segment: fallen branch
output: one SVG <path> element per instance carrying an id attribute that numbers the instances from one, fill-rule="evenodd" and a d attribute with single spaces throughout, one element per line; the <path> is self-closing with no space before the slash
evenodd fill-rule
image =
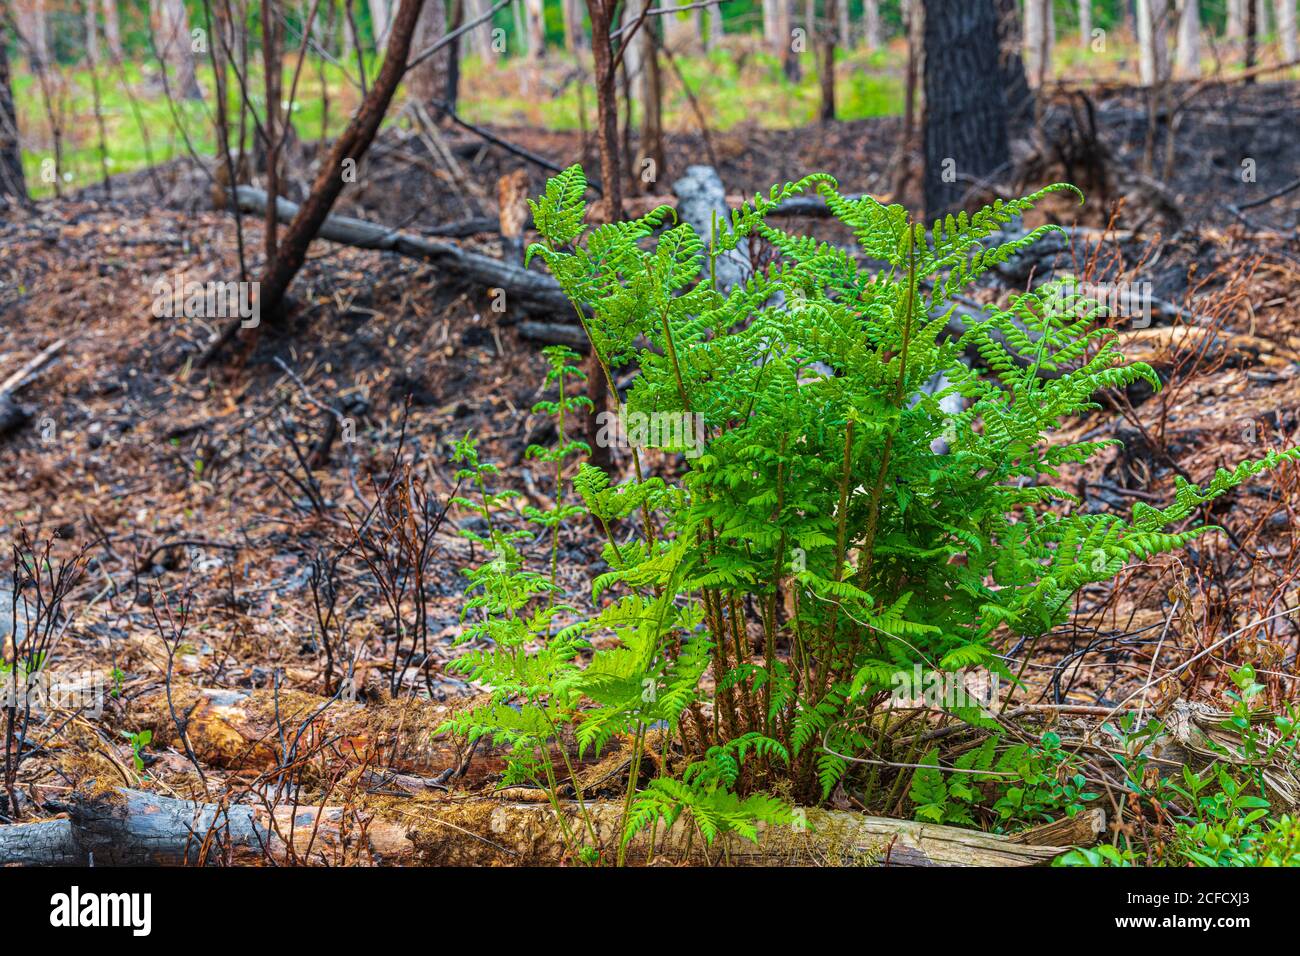
<path id="1" fill-rule="evenodd" d="M 554 865 L 571 860 L 573 852 L 550 804 L 517 804 L 487 798 L 459 799 L 441 797 L 384 804 L 375 808 L 218 806 L 125 789 L 72 797 L 66 804 L 69 819 L 0 828 L 0 864 L 124 866 L 273 862 L 282 865 Z M 629 843 L 628 861 L 741 865 L 817 865 L 854 863 L 899 866 L 1044 866 L 1070 846 L 1042 846 L 980 831 L 811 808 L 800 811 L 798 828 L 760 826 L 757 843 L 731 836 L 708 846 L 686 817 L 669 828 L 641 832 Z M 587 801 L 584 813 L 575 801 L 557 805 L 569 832 L 590 834 L 603 859 L 612 859 L 621 833 L 624 806 L 618 801 Z M 1053 826 L 1051 832 L 1078 839 L 1076 845 L 1094 843 L 1106 827 L 1104 812 L 1093 810 Z"/>
<path id="2" fill-rule="evenodd" d="M 456 278 L 487 288 L 504 290 L 508 304 L 554 316 L 572 314 L 573 308 L 552 277 L 455 245 L 352 217 L 331 215 L 324 219 L 317 233 L 318 238 L 358 248 L 386 251 L 443 266 Z M 268 196 L 265 191 L 248 186 L 239 186 L 236 198 L 242 210 L 249 212 L 265 211 Z M 298 213 L 297 205 L 281 197 L 277 200 L 277 219 L 284 221 L 292 220 Z"/>

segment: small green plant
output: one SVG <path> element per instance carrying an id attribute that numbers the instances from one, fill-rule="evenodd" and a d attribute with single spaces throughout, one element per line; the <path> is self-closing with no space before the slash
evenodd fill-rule
<path id="1" fill-rule="evenodd" d="M 1087 513 L 1071 493 L 1052 484 L 1062 466 L 1087 461 L 1114 441 L 1051 442 L 1062 421 L 1096 409 L 1097 392 L 1160 379 L 1148 365 L 1124 363 L 1099 307 L 1058 284 L 1014 296 L 952 338 L 945 333 L 955 297 L 986 270 L 1014 256 L 1054 226 L 1003 243 L 999 231 L 1064 184 L 925 227 L 899 206 L 841 196 L 830 176 L 814 175 L 755 197 L 702 237 L 664 206 L 639 219 L 586 228 L 583 172 L 576 166 L 553 178 L 531 209 L 541 239 L 528 253 L 544 260 L 575 307 L 612 395 L 615 369 L 635 368 L 624 413 L 698 420 L 703 439 L 679 478 L 647 473 L 644 447 L 684 451 L 678 438 L 628 442 L 634 477 L 619 483 L 587 464 L 565 471 L 581 450 L 564 435 L 564 418 L 577 407 L 562 383 L 578 377 L 567 356 L 552 352 L 548 380 L 561 397 L 540 409 L 560 419 L 558 444 L 538 456 L 556 465 L 555 507 L 526 516 L 551 536 L 551 575 L 528 569 L 519 545 L 529 534 L 493 517 L 506 496 L 467 438 L 455 453 L 478 497 L 461 501 L 488 529 L 470 534 L 490 559 L 472 572 L 466 637 L 480 643 L 458 666 L 495 690 L 491 704 L 454 719 L 448 728 L 512 745 L 507 781 L 533 780 L 556 799 L 561 732 L 574 734 L 581 754 L 626 739 L 634 751 L 625 804 L 628 829 L 688 815 L 707 839 L 727 829 L 753 836 L 756 821 L 778 819 L 772 804 L 745 800 L 779 791 L 804 802 L 826 798 L 869 744 L 897 673 L 981 667 L 1006 674 L 992 647 L 997 634 L 1040 635 L 1066 620 L 1076 591 L 1212 530 L 1186 524 L 1204 505 L 1250 477 L 1300 454 L 1295 449 L 1217 472 L 1204 488 L 1177 477 L 1173 503 L 1163 509 L 1138 501 L 1129 517 Z M 995 813 L 1004 826 L 1078 808 L 1093 798 L 1047 738 L 1014 769 L 1017 783 L 998 792 Z M 591 577 L 592 614 L 562 603 L 553 571 L 560 524 L 578 513 L 569 486 L 604 534 L 604 571 Z M 859 242 L 858 255 L 772 226 L 766 218 L 783 200 L 813 189 Z M 636 792 L 648 729 L 675 740 L 691 771 Z M 757 239 L 776 250 L 776 260 L 724 294 L 715 284 L 717 258 Z M 924 776 L 914 798 L 925 814 L 952 819 L 976 801 L 969 783 L 946 782 L 943 802 L 926 793 Z M 980 353 L 984 372 L 960 360 L 969 349 Z M 948 384 L 934 395 L 921 388 L 941 374 Z M 956 395 L 965 409 L 950 415 L 942 402 Z"/>
<path id="2" fill-rule="evenodd" d="M 136 732 L 121 731 L 122 735 L 129 743 L 132 749 L 133 760 L 137 773 L 142 773 L 145 766 L 143 756 L 144 748 L 152 742 L 152 731 L 146 729 Z"/>
<path id="3" fill-rule="evenodd" d="M 1016 744 L 1000 748 L 998 736 L 988 736 L 982 745 L 959 756 L 948 771 L 940 769 L 938 750 L 931 750 L 919 761 L 926 766 L 914 770 L 909 790 L 916 820 L 973 827 L 981 823 L 976 818 L 977 808 L 990 807 L 998 829 L 1011 829 L 1077 814 L 1100 795 L 1089 791 L 1077 756 L 1063 751 L 1058 734 L 1045 732 L 1038 744 Z"/>

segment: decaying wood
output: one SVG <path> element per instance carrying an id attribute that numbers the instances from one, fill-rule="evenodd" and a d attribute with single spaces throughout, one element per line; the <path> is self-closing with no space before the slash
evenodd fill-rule
<path id="1" fill-rule="evenodd" d="M 31 864 L 172 865 L 224 862 L 250 864 L 268 860 L 281 865 L 542 865 L 562 863 L 572 856 L 565 828 L 612 860 L 621 830 L 624 809 L 619 801 L 561 802 L 562 826 L 550 804 L 517 804 L 489 798 L 458 799 L 445 797 L 375 804 L 364 808 L 223 806 L 181 800 L 129 789 L 78 795 L 67 803 L 69 819 L 0 828 L 0 864 L 22 862 Z M 686 818 L 653 836 L 645 830 L 629 843 L 628 860 L 635 863 L 758 865 L 1026 866 L 1047 864 L 1070 845 L 1037 845 L 971 830 L 820 809 L 801 810 L 799 827 L 760 827 L 757 843 L 733 836 L 708 845 Z M 1056 831 L 1083 844 L 1094 842 L 1104 829 L 1104 814 L 1098 811 L 1080 815 Z"/>

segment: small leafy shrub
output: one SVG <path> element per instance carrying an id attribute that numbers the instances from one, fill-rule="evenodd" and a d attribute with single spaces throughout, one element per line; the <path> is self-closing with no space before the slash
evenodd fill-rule
<path id="1" fill-rule="evenodd" d="M 916 820 L 971 827 L 979 826 L 978 808 L 990 808 L 996 828 L 1003 830 L 1045 822 L 1063 815 L 1074 816 L 1100 795 L 1089 790 L 1077 756 L 1063 750 L 1058 734 L 1046 732 L 1037 745 L 1016 744 L 1000 749 L 998 736 L 988 736 L 980 746 L 959 756 L 952 764 L 955 769 L 946 773 L 940 769 L 937 749 L 927 753 L 920 763 L 927 765 L 914 771 L 909 791 Z"/>
<path id="2" fill-rule="evenodd" d="M 1077 589 L 1115 576 L 1128 562 L 1181 547 L 1208 528 L 1171 531 L 1213 498 L 1297 452 L 1276 453 L 1217 473 L 1205 489 L 1179 479 L 1172 504 L 1162 509 L 1138 501 L 1128 518 L 1058 508 L 1074 496 L 1052 484 L 1062 465 L 1085 461 L 1114 442 L 1049 443 L 1061 421 L 1094 410 L 1098 391 L 1160 380 L 1146 364 L 1125 364 L 1097 307 L 1056 286 L 1013 296 L 1005 308 L 991 306 L 957 338 L 944 335 L 955 294 L 1054 227 L 999 243 L 998 231 L 1062 185 L 924 227 L 899 206 L 840 196 L 831 177 L 817 174 L 757 196 L 703 238 L 664 206 L 639 219 L 586 229 L 585 177 L 577 166 L 553 178 L 532 210 L 541 240 L 528 253 L 544 260 L 579 313 L 613 395 L 615 370 L 635 367 L 626 412 L 700 418 L 705 441 L 677 480 L 649 474 L 639 448 L 631 448 L 635 477 L 621 482 L 586 464 L 563 467 L 582 453 L 565 429 L 580 375 L 570 355 L 552 350 L 552 386 L 574 383 L 548 411 L 560 420 L 558 445 L 537 454 L 555 462 L 555 510 L 527 517 L 553 538 L 550 575 L 528 568 L 518 544 L 527 534 L 494 517 L 504 496 L 469 438 L 456 447 L 462 477 L 476 492 L 463 503 L 485 522 L 472 536 L 490 558 L 471 572 L 465 638 L 478 644 L 458 666 L 496 691 L 491 705 L 457 716 L 447 728 L 512 747 L 511 781 L 530 781 L 556 798 L 559 775 L 574 775 L 559 739 L 571 732 L 582 753 L 628 739 L 634 754 L 627 799 L 628 829 L 687 813 L 707 836 L 784 819 L 774 802 L 746 802 L 748 795 L 778 791 L 800 801 L 826 797 L 870 744 L 897 671 L 1003 667 L 990 649 L 995 632 L 1038 635 L 1065 621 Z M 596 612 L 585 616 L 560 600 L 554 575 L 556 526 L 576 514 L 577 499 L 604 533 L 604 570 L 590 581 Z M 773 227 L 766 217 L 782 200 L 815 189 L 858 242 L 866 267 L 850 252 Z M 1006 822 L 1085 802 L 1084 787 L 1057 792 L 1045 781 L 1044 754 L 1022 754 L 1025 772 L 1017 786 L 1000 792 L 997 814 Z M 764 240 L 779 253 L 777 260 L 726 294 L 715 288 L 716 258 L 752 238 Z M 647 732 L 676 740 L 687 769 L 636 791 Z M 923 812 L 961 820 L 962 784 L 948 783 L 944 809 Z M 684 427 L 657 440 L 664 451 L 687 451 Z M 940 402 L 960 394 L 965 410 L 949 416 Z M 979 352 L 985 372 L 959 360 L 968 347 Z M 921 388 L 940 374 L 948 384 L 932 395 Z"/>
<path id="3" fill-rule="evenodd" d="M 1111 729 L 1122 743 L 1123 753 L 1115 755 L 1125 773 L 1125 784 L 1136 804 L 1172 818 L 1172 828 L 1150 848 L 1148 861 L 1131 846 L 1113 846 L 1074 850 L 1055 861 L 1061 866 L 1124 866 L 1150 862 L 1180 866 L 1300 866 L 1300 826 L 1290 813 L 1270 820 L 1279 777 L 1299 773 L 1300 724 L 1293 704 L 1282 713 L 1270 714 L 1256 705 L 1264 691 L 1251 665 L 1244 665 L 1229 673 L 1235 687 L 1226 694 L 1231 711 L 1218 728 L 1221 739 L 1206 738 L 1207 765 L 1198 771 L 1184 764 L 1177 773 L 1164 773 L 1147 757 L 1148 744 L 1170 731 L 1161 720 L 1152 718 L 1139 726 L 1131 713 Z M 1265 723 L 1273 725 L 1268 733 L 1260 729 Z"/>

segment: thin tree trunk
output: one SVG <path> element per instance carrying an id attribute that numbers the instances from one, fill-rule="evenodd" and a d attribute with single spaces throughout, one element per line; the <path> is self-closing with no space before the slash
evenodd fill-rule
<path id="1" fill-rule="evenodd" d="M 387 43 L 391 24 L 389 0 L 369 0 L 368 5 L 370 12 L 376 52 L 385 49 Z"/>
<path id="2" fill-rule="evenodd" d="M 190 28 L 183 0 L 156 0 L 153 16 L 153 28 L 154 42 L 162 70 L 169 70 L 172 78 L 169 82 L 177 94 L 187 99 L 200 99 L 201 93 L 197 81 L 191 47 Z"/>
<path id="3" fill-rule="evenodd" d="M 583 21 L 581 0 L 562 0 L 562 10 L 566 50 L 570 53 L 576 55 L 583 47 Z"/>
<path id="4" fill-rule="evenodd" d="M 1247 5 L 1246 10 L 1244 66 L 1248 71 L 1255 66 L 1260 28 L 1257 5 L 1249 0 L 1245 0 Z M 1253 83 L 1253 78 L 1247 78 L 1245 82 L 1249 84 Z"/>
<path id="5" fill-rule="evenodd" d="M 447 101 L 450 73 L 451 49 L 448 45 L 412 68 L 408 74 L 407 87 L 410 97 L 429 110 L 430 115 L 436 118 L 442 116 L 444 111 L 442 105 Z M 412 41 L 412 48 L 416 54 L 429 48 L 447 33 L 446 12 L 443 0 L 425 0 Z"/>
<path id="6" fill-rule="evenodd" d="M 867 48 L 872 51 L 879 49 L 883 42 L 880 13 L 879 0 L 864 0 L 863 16 L 865 40 Z"/>
<path id="7" fill-rule="evenodd" d="M 12 200 L 24 205 L 28 200 L 22 166 L 20 138 L 18 132 L 16 112 L 13 96 L 8 53 L 9 39 L 7 18 L 0 17 L 0 208 Z"/>
<path id="8" fill-rule="evenodd" d="M 49 61 L 48 44 L 48 31 L 45 0 L 14 0 L 14 15 L 15 25 L 22 40 L 31 72 L 39 74 Z"/>
<path id="9" fill-rule="evenodd" d="M 1162 85 L 1169 79 L 1168 22 L 1168 0 L 1137 0 L 1137 24 L 1140 59 L 1139 65 L 1141 85 L 1146 86 Z"/>
<path id="10" fill-rule="evenodd" d="M 634 72 L 637 94 L 642 109 L 640 135 L 641 156 L 638 173 L 644 173 L 644 163 L 648 160 L 652 165 L 654 176 L 648 180 L 642 174 L 641 179 L 647 187 L 660 180 L 666 175 L 662 131 L 662 77 L 657 50 L 655 17 L 648 17 L 633 41 L 637 54 L 635 67 L 630 59 L 626 60 L 625 67 Z M 630 18 L 633 22 L 646 7 L 652 7 L 656 0 L 635 0 L 630 8 Z"/>
<path id="11" fill-rule="evenodd" d="M 590 20 L 597 103 L 597 136 L 601 170 L 603 219 L 617 221 L 623 218 L 621 169 L 616 94 L 617 64 L 610 36 L 616 0 L 586 0 Z M 588 396 L 592 404 L 588 417 L 587 441 L 591 449 L 591 464 L 606 470 L 610 468 L 610 451 L 597 437 L 601 433 L 597 417 L 605 411 L 608 403 L 608 383 L 597 353 L 593 348 L 586 369 L 588 380 Z"/>
<path id="12" fill-rule="evenodd" d="M 1300 59 L 1300 42 L 1297 35 L 1297 0 L 1276 0 L 1275 10 L 1277 31 L 1282 51 L 1282 59 L 1289 62 Z"/>
<path id="13" fill-rule="evenodd" d="M 819 121 L 824 122 L 834 121 L 836 112 L 835 91 L 835 56 L 837 12 L 836 8 L 837 0 L 826 0 L 825 13 L 825 21 L 820 38 L 820 76 L 821 98 L 819 110 Z M 838 0 L 846 4 L 848 0 Z"/>
<path id="14" fill-rule="evenodd" d="M 1092 8 L 1092 0 L 1078 0 L 1078 11 L 1080 43 L 1086 50 L 1089 46 L 1093 27 Z"/>
<path id="15" fill-rule="evenodd" d="M 87 0 L 83 4 L 82 14 L 83 18 L 87 60 L 92 67 L 96 66 L 100 63 L 101 53 L 99 43 L 99 34 L 97 11 L 94 0 Z"/>
<path id="16" fill-rule="evenodd" d="M 957 211 L 968 189 L 967 182 L 993 176 L 1010 161 L 1005 100 L 997 85 L 980 79 L 998 76 L 998 14 L 994 0 L 925 0 L 925 202 L 927 218 L 933 219 Z"/>
<path id="17" fill-rule="evenodd" d="M 1050 0 L 1026 0 L 1025 7 L 1024 37 L 1025 41 L 1025 64 L 1030 83 L 1036 88 L 1041 88 L 1051 72 L 1052 50 L 1052 8 Z"/>
<path id="18" fill-rule="evenodd" d="M 123 49 L 120 34 L 117 0 L 102 0 L 101 6 L 103 14 L 104 35 L 111 59 L 115 62 L 120 62 L 123 57 Z"/>
<path id="19" fill-rule="evenodd" d="M 783 73 L 789 80 L 796 81 L 800 75 L 799 62 L 794 50 L 793 22 L 792 9 L 795 0 L 774 0 L 775 8 L 775 26 L 773 40 L 774 52 L 781 64 Z"/>
<path id="20" fill-rule="evenodd" d="M 1198 0 L 1181 0 L 1182 4 L 1178 25 L 1176 63 L 1178 72 L 1184 76 L 1196 77 L 1200 75 L 1201 45 L 1199 7 Z"/>
<path id="21" fill-rule="evenodd" d="M 543 0 L 525 0 L 524 4 L 527 36 L 528 54 L 531 59 L 537 60 L 545 57 L 545 17 Z"/>
<path id="22" fill-rule="evenodd" d="M 841 0 L 834 5 L 836 12 L 836 42 L 841 46 L 847 49 L 853 49 L 853 42 L 851 21 L 849 13 L 849 0 Z"/>
<path id="23" fill-rule="evenodd" d="M 1228 40 L 1235 41 L 1241 41 L 1245 36 L 1245 22 L 1246 18 L 1245 7 L 1249 0 L 1227 0 L 1227 18 L 1225 35 Z"/>
<path id="24" fill-rule="evenodd" d="M 488 21 L 468 31 L 467 36 L 471 49 L 481 62 L 485 63 L 489 62 L 493 55 L 492 48 L 492 22 Z M 467 0 L 467 16 L 471 19 L 476 19 L 486 13 L 492 0 Z"/>
<path id="25" fill-rule="evenodd" d="M 708 15 L 707 34 L 705 38 L 705 51 L 711 51 L 717 47 L 723 38 L 724 34 L 723 19 L 718 4 L 713 4 L 708 9 Z"/>

